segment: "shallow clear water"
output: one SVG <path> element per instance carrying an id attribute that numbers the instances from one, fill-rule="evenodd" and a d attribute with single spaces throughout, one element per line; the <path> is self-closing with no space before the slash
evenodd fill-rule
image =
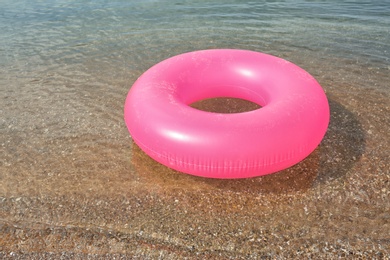
<path id="1" fill-rule="evenodd" d="M 388 254 L 390 179 L 388 149 L 390 145 L 390 96 L 390 1 L 320 1 L 310 0 L 275 1 L 203 0 L 193 1 L 147 0 L 117 1 L 24 1 L 2 0 L 0 7 L 0 252 L 90 252 L 99 254 L 124 252 L 133 255 L 176 256 L 180 258 L 198 253 L 205 258 L 221 255 L 227 257 L 260 256 L 298 258 L 306 251 L 306 258 L 337 258 L 345 252 L 369 258 Z M 317 150 L 300 164 L 277 174 L 247 180 L 223 181 L 198 178 L 178 173 L 156 163 L 138 149 L 132 142 L 123 121 L 123 105 L 127 92 L 136 79 L 151 66 L 164 59 L 184 52 L 210 48 L 239 48 L 269 53 L 291 61 L 311 73 L 323 87 L 330 101 L 331 120 L 327 135 Z M 315 257 L 309 253 L 316 251 L 325 255 Z"/>
<path id="2" fill-rule="evenodd" d="M 146 67 L 163 58 L 185 51 L 209 48 L 242 48 L 266 52 L 287 58 L 299 54 L 300 57 L 310 56 L 313 62 L 324 57 L 332 56 L 370 64 L 375 67 L 389 69 L 390 63 L 390 1 L 384 1 L 241 1 L 217 1 L 52 1 L 48 2 L 36 1 L 3 1 L 0 13 L 1 49 L 1 62 L 3 70 L 10 67 L 24 69 L 31 69 L 35 66 L 75 65 L 87 59 L 111 63 L 110 66 Z"/>

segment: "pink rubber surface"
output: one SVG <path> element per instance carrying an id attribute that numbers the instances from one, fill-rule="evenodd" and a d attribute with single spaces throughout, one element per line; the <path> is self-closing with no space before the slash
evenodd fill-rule
<path id="1" fill-rule="evenodd" d="M 319 144 L 324 136 L 329 122 L 329 105 L 323 89 L 313 77 L 301 68 L 287 61 L 270 55 L 246 50 L 217 49 L 192 52 L 172 57 L 157 64 L 144 73 L 132 86 L 126 99 L 124 111 L 125 121 L 132 138 L 140 148 L 157 161 L 169 167 L 185 173 L 212 178 L 245 178 L 273 173 L 289 167 L 299 162 L 309 155 Z M 188 106 L 196 101 L 216 97 L 228 97 L 241 98 L 262 105 L 260 109 L 242 113 L 224 114 L 201 111 Z"/>

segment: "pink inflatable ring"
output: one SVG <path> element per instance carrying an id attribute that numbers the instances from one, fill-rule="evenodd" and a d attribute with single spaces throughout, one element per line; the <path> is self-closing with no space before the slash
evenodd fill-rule
<path id="1" fill-rule="evenodd" d="M 193 175 L 215 178 L 244 178 L 265 175 L 285 169 L 299 162 L 309 155 L 319 144 L 324 136 L 329 122 L 329 105 L 323 90 L 316 80 L 308 73 L 294 64 L 280 58 L 257 52 L 242 50 L 221 49 L 191 52 L 172 57 L 157 64 L 144 73 L 134 84 L 129 92 L 125 103 L 124 114 L 126 124 L 135 143 L 153 159 L 171 168 Z M 197 101 L 217 97 L 241 98 L 261 105 L 261 109 L 240 113 L 225 114 L 201 111 L 188 106 Z"/>

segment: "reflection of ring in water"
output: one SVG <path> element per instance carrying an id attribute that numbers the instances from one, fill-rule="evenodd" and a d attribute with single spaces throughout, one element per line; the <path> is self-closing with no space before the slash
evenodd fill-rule
<path id="1" fill-rule="evenodd" d="M 331 109 L 331 121 L 328 132 L 320 146 L 309 156 L 299 164 L 275 174 L 248 179 L 227 180 L 213 179 L 207 179 L 185 174 L 177 174 L 177 172 L 156 162 L 147 155 L 133 143 L 132 146 L 132 163 L 134 171 L 134 176 L 143 182 L 152 184 L 168 190 L 179 187 L 183 190 L 190 190 L 195 189 L 199 190 L 212 188 L 223 189 L 239 192 L 262 193 L 287 193 L 297 191 L 305 191 L 317 183 L 329 181 L 335 178 L 341 177 L 352 167 L 354 162 L 360 158 L 364 150 L 364 134 L 361 125 L 354 115 L 343 106 L 330 98 L 329 102 Z M 226 103 L 219 100 L 214 107 L 211 103 L 197 104 L 202 108 L 217 110 L 221 112 L 226 112 L 236 109 L 238 103 L 242 111 L 253 109 L 253 103 L 229 100 L 230 105 L 226 107 Z"/>

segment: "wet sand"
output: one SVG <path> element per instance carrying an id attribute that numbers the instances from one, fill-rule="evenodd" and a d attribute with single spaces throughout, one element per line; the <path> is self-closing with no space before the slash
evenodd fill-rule
<path id="1" fill-rule="evenodd" d="M 314 258 L 321 259 L 342 257 L 388 259 L 390 252 L 390 156 L 390 124 L 389 69 L 385 68 L 372 70 L 361 64 L 341 64 L 331 58 L 313 66 L 313 59 L 290 56 L 290 60 L 302 66 L 315 76 L 326 91 L 331 106 L 331 122 L 325 138 L 319 147 L 305 160 L 293 167 L 272 175 L 244 180 L 218 180 L 195 177 L 176 172 L 152 160 L 133 143 L 123 121 L 123 103 L 129 87 L 146 67 L 132 71 L 124 67 L 113 72 L 100 70 L 99 62 L 86 65 L 94 74 L 89 74 L 82 70 L 58 70 L 20 75 L 9 73 L 8 78 L 1 80 L 2 94 L 0 189 L 0 257 L 13 259 L 38 258 L 82 259 L 86 258 L 107 259 L 119 258 L 166 259 L 237 259 Z M 343 71 L 336 66 L 347 66 Z"/>

